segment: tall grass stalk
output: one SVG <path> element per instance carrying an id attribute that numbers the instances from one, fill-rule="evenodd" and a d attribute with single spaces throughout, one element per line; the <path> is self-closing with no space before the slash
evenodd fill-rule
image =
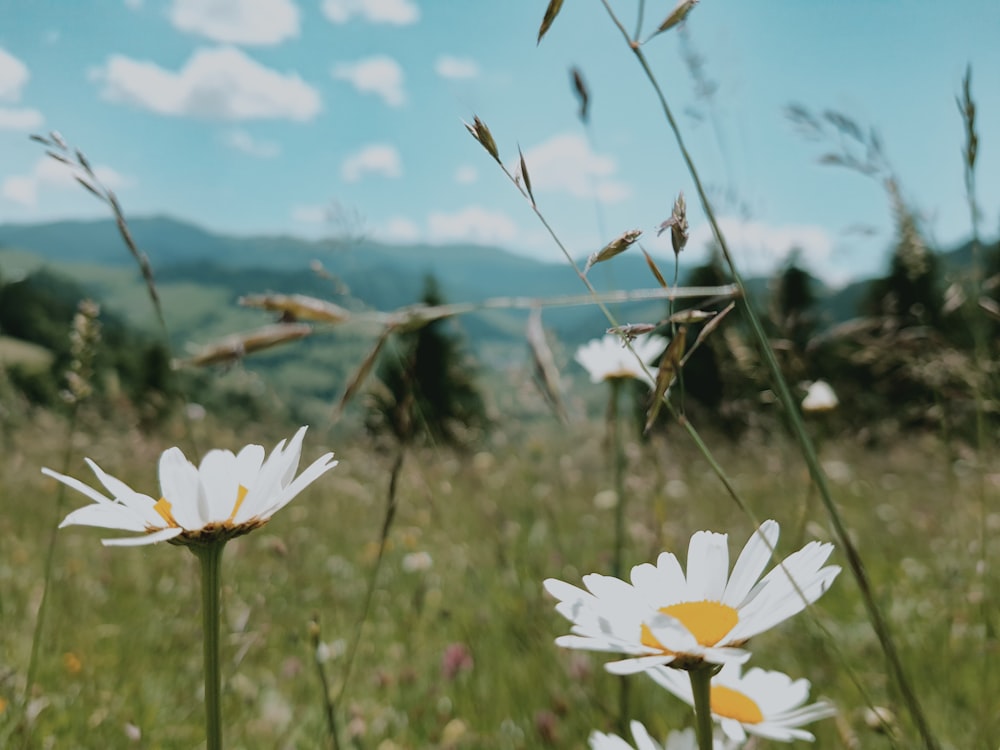
<path id="1" fill-rule="evenodd" d="M 376 559 L 368 579 L 362 611 L 357 623 L 354 636 L 349 647 L 339 690 L 331 701 L 334 711 L 342 704 L 367 622 L 388 540 L 398 507 L 398 483 L 404 463 L 407 449 L 406 443 L 401 440 L 391 469 L 386 499 L 385 513 L 382 522 Z M 335 748 L 339 748 L 339 740 L 336 736 L 336 724 L 331 722 L 332 739 Z"/>
<path id="2" fill-rule="evenodd" d="M 638 40 L 631 37 L 607 0 L 600 0 L 612 21 L 617 26 L 652 87 L 696 189 L 701 204 L 737 287 L 743 310 L 753 335 L 762 351 L 780 402 L 788 416 L 791 429 L 829 516 L 839 544 L 843 547 L 851 571 L 858 585 L 867 612 L 891 671 L 911 717 L 927 750 L 938 750 L 939 744 L 931 730 L 917 696 L 905 671 L 887 622 L 876 602 L 869 578 L 859 552 L 849 536 L 832 497 L 825 475 L 796 403 L 783 376 L 769 340 L 747 294 L 746 289 L 702 183 L 696 166 L 686 146 L 681 132 L 657 78 L 653 72 Z"/>
<path id="3" fill-rule="evenodd" d="M 616 499 L 614 510 L 614 541 L 612 563 L 612 575 L 617 578 L 621 578 L 623 574 L 623 561 L 625 541 L 626 497 L 625 477 L 626 461 L 620 415 L 622 394 L 626 379 L 617 377 L 608 379 L 609 389 L 609 398 L 607 414 L 607 430 L 609 446 L 611 451 Z M 621 679 L 619 683 L 619 702 L 618 725 L 620 733 L 625 734 L 629 718 L 629 680 Z"/>
<path id="4" fill-rule="evenodd" d="M 65 374 L 66 387 L 61 396 L 70 404 L 61 470 L 63 474 L 69 471 L 76 431 L 82 406 L 93 393 L 93 365 L 100 339 L 99 306 L 90 300 L 82 300 L 73 319 L 69 335 L 70 343 L 71 362 Z M 63 516 L 65 499 L 65 485 L 59 483 L 45 556 L 42 594 L 35 620 L 25 685 L 20 707 L 23 720 L 25 717 L 37 674 L 40 647 L 50 595 L 60 520 Z M 25 723 L 22 730 L 25 747 L 30 742 L 31 728 Z"/>
<path id="5" fill-rule="evenodd" d="M 72 149 L 58 132 L 52 130 L 47 137 L 35 134 L 29 138 L 46 147 L 46 154 L 51 158 L 65 165 L 72 173 L 77 183 L 106 206 L 110 212 L 123 242 L 135 261 L 143 278 L 169 359 L 173 361 L 173 350 L 170 335 L 152 268 L 147 255 L 136 244 L 121 205 L 115 193 L 102 182 L 93 169 L 86 155 L 78 148 Z M 193 453 L 198 454 L 196 440 L 190 419 L 184 418 L 183 422 L 188 443 Z"/>
<path id="6" fill-rule="evenodd" d="M 963 79 L 961 95 L 956 99 L 965 134 L 965 143 L 962 153 L 963 171 L 972 237 L 972 267 L 971 290 L 966 303 L 974 346 L 975 373 L 973 381 L 976 415 L 978 498 L 980 536 L 979 541 L 980 553 L 977 569 L 983 588 L 980 610 L 983 626 L 983 651 L 987 653 L 997 636 L 992 603 L 994 599 L 989 577 L 990 564 L 988 551 L 989 537 L 988 533 L 987 468 L 991 463 L 991 442 L 987 433 L 986 415 L 987 387 L 993 385 L 989 368 L 988 333 L 979 303 L 983 288 L 982 250 L 979 229 L 980 214 L 976 191 L 976 165 L 979 143 L 976 121 L 976 106 L 971 92 L 972 70 L 970 64 Z M 981 660 L 982 674 L 983 717 L 991 717 L 994 713 L 992 697 L 995 693 L 991 686 L 994 678 L 988 659 Z M 995 738 L 991 738 L 991 744 L 995 744 Z"/>
<path id="7" fill-rule="evenodd" d="M 333 750 L 341 750 L 337 723 L 335 706 L 330 694 L 329 680 L 326 671 L 322 650 L 321 630 L 318 615 L 314 615 L 310 625 L 310 637 L 313 654 L 318 676 L 321 686 L 323 698 L 323 710 L 326 721 L 330 744 Z"/>
<path id="8" fill-rule="evenodd" d="M 29 748 L 32 730 L 26 719 L 26 713 L 37 674 L 40 647 L 49 603 L 59 525 L 64 514 L 66 487 L 60 483 L 58 487 L 54 509 L 54 515 L 46 548 L 41 598 L 35 620 L 25 684 L 20 706 L 23 724 L 21 730 L 23 739 L 22 748 Z M 66 474 L 69 470 L 73 452 L 73 446 L 79 414 L 79 402 L 72 404 L 67 426 L 61 472 Z"/>

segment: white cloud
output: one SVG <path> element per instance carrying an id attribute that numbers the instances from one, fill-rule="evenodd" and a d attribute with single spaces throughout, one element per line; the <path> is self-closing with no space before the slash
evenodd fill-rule
<path id="1" fill-rule="evenodd" d="M 576 134 L 565 133 L 554 136 L 546 141 L 525 151 L 524 157 L 534 191 L 564 192 L 578 198 L 596 198 L 607 203 L 614 203 L 626 200 L 631 194 L 631 188 L 616 177 L 618 167 L 615 158 L 594 153 L 584 137 Z"/>
<path id="2" fill-rule="evenodd" d="M 478 171 L 474 166 L 468 165 L 461 165 L 456 170 L 454 174 L 454 181 L 460 184 L 474 184 L 478 179 Z"/>
<path id="3" fill-rule="evenodd" d="M 322 205 L 297 205 L 292 208 L 291 215 L 294 222 L 306 224 L 318 224 L 325 223 L 329 218 L 329 207 Z"/>
<path id="4" fill-rule="evenodd" d="M 169 13 L 170 21 L 177 29 L 203 36 L 218 42 L 254 45 L 274 45 L 299 34 L 299 11 L 293 0 L 173 0 Z"/>
<path id="5" fill-rule="evenodd" d="M 454 213 L 432 212 L 428 217 L 428 241 L 446 243 L 466 241 L 484 245 L 510 243 L 518 237 L 519 229 L 515 222 L 506 214 L 476 206 L 470 206 Z"/>
<path id="6" fill-rule="evenodd" d="M 750 274 L 770 273 L 788 257 L 792 250 L 799 249 L 804 265 L 814 272 L 822 272 L 821 267 L 830 259 L 833 249 L 833 239 L 826 229 L 817 225 L 774 225 L 759 221 L 749 221 L 734 217 L 720 217 L 719 223 L 720 228 L 735 256 L 738 265 Z M 706 223 L 695 226 L 691 231 L 688 247 L 700 252 L 712 239 L 711 227 Z M 667 234 L 660 238 L 661 243 Z"/>
<path id="7" fill-rule="evenodd" d="M 281 154 L 281 146 L 277 142 L 256 139 L 250 133 L 241 129 L 233 129 L 223 134 L 222 139 L 225 145 L 235 150 L 260 158 L 273 158 Z"/>
<path id="8" fill-rule="evenodd" d="M 124 0 L 124 4 L 131 10 L 136 10 L 141 9 L 144 3 L 144 0 Z"/>
<path id="9" fill-rule="evenodd" d="M 44 117 L 38 110 L 27 108 L 8 108 L 0 107 L 0 130 L 14 130 L 27 132 L 39 129 L 44 124 Z"/>
<path id="10" fill-rule="evenodd" d="M 83 190 L 74 178 L 74 171 L 66 165 L 48 157 L 42 157 L 35 164 L 29 173 L 24 175 L 10 175 L 0 185 L 0 195 L 10 201 L 29 208 L 37 207 L 39 191 L 44 188 Z M 95 165 L 94 172 L 105 187 L 116 190 L 133 185 L 133 181 L 105 165 Z"/>
<path id="11" fill-rule="evenodd" d="M 337 63 L 331 71 L 334 78 L 350 82 L 359 92 L 377 94 L 388 106 L 397 107 L 405 103 L 406 97 L 403 88 L 403 69 L 393 58 L 383 55 L 360 59 L 353 63 Z"/>
<path id="12" fill-rule="evenodd" d="M 178 72 L 167 70 L 151 62 L 135 60 L 118 54 L 110 56 L 105 65 L 92 75 L 104 84 L 102 96 L 110 101 L 123 102 L 164 115 L 226 120 L 271 119 L 311 120 L 321 109 L 319 92 L 294 73 L 281 73 L 261 65 L 235 47 L 198 49 Z"/>
<path id="13" fill-rule="evenodd" d="M 382 226 L 375 228 L 375 235 L 378 239 L 390 243 L 410 244 L 419 241 L 422 232 L 416 223 L 404 217 L 396 216 L 389 218 Z"/>
<path id="14" fill-rule="evenodd" d="M 418 6 L 411 0 L 324 0 L 322 7 L 323 12 L 327 19 L 336 24 L 342 24 L 346 23 L 356 16 L 372 23 L 382 23 L 398 25 L 408 25 L 416 22 L 420 15 Z"/>
<path id="15" fill-rule="evenodd" d="M 443 78 L 450 79 L 465 79 L 474 78 L 479 75 L 479 66 L 474 60 L 466 58 L 462 58 L 446 55 L 442 55 L 437 60 L 435 64 L 435 70 L 437 74 Z"/>
<path id="16" fill-rule="evenodd" d="M 357 182 L 367 174 L 378 174 L 388 178 L 399 178 L 402 174 L 402 164 L 400 154 L 394 146 L 387 144 L 371 144 L 345 158 L 341 168 L 341 175 L 346 182 Z"/>
<path id="17" fill-rule="evenodd" d="M 30 77 L 28 68 L 23 62 L 0 47 L 0 100 L 17 102 L 20 98 L 22 89 Z"/>

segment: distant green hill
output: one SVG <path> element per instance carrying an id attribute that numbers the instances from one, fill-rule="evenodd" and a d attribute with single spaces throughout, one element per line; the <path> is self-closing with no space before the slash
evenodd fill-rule
<path id="1" fill-rule="evenodd" d="M 349 241 L 309 240 L 286 236 L 237 237 L 217 234 L 169 217 L 131 219 L 130 230 L 152 264 L 177 353 L 183 355 L 187 347 L 272 321 L 272 314 L 237 306 L 239 296 L 265 292 L 305 294 L 328 299 L 352 310 L 391 310 L 418 301 L 426 273 L 435 274 L 444 297 L 451 302 L 474 302 L 502 296 L 537 298 L 582 294 L 586 291 L 568 264 L 542 262 L 497 248 L 461 244 L 392 246 L 364 238 Z M 43 266 L 67 276 L 132 325 L 152 329 L 155 322 L 147 293 L 135 264 L 110 220 L 0 225 L 0 277 L 10 279 Z M 348 375 L 374 340 L 375 330 L 348 325 L 329 333 L 253 359 L 249 366 L 271 374 L 284 392 L 305 392 L 325 401 L 340 392 Z M 526 360 L 525 311 L 491 310 L 461 317 L 458 323 L 487 370 L 500 370 Z M 545 309 L 544 323 L 568 350 L 608 328 L 604 314 L 593 305 Z M 592 269 L 589 280 L 600 290 L 653 288 L 657 285 L 640 253 L 627 253 Z M 870 281 L 859 281 L 834 291 L 814 279 L 819 323 L 826 327 L 856 316 Z M 612 307 L 619 322 L 653 322 L 663 317 L 666 303 L 656 301 Z M 967 268 L 972 255 L 968 243 L 943 256 L 945 269 Z M 760 278 L 747 280 L 748 290 L 760 309 L 766 306 L 771 281 Z M 317 260 L 333 279 L 311 270 Z M 669 261 L 663 261 L 663 273 L 673 276 Z M 679 277 L 684 281 L 688 270 L 682 266 Z"/>

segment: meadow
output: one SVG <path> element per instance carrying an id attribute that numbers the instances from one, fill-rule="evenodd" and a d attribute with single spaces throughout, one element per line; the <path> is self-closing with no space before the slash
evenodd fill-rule
<path id="1" fill-rule="evenodd" d="M 581 748 L 592 729 L 614 730 L 620 679 L 603 673 L 604 656 L 556 648 L 552 640 L 567 630 L 540 582 L 550 575 L 577 582 L 583 573 L 608 570 L 613 511 L 594 497 L 612 487 L 602 423 L 595 419 L 564 428 L 557 424 L 507 425 L 470 455 L 439 448 L 414 449 L 404 464 L 398 495 L 399 507 L 350 679 L 337 713 L 346 748 Z M 821 448 L 837 500 L 863 556 L 911 678 L 944 748 L 992 748 L 998 737 L 995 612 L 983 609 L 998 586 L 996 569 L 980 561 L 996 557 L 1000 513 L 983 514 L 974 455 L 956 456 L 931 435 L 867 447 L 850 440 L 832 440 Z M 376 555 L 392 456 L 381 445 L 317 427 L 308 432 L 304 460 L 334 449 L 341 464 L 259 531 L 229 543 L 223 563 L 224 726 L 229 745 L 248 748 L 321 747 L 328 740 L 309 622 L 316 616 L 332 693 L 340 689 L 348 647 L 355 637 Z M 36 685 L 29 700 L 31 746 L 188 748 L 203 741 L 198 576 L 195 557 L 171 545 L 126 549 L 101 548 L 95 529 L 67 528 L 58 532 L 48 622 L 42 634 Z M 909 728 L 852 581 L 844 574 L 816 607 L 753 642 L 755 661 L 812 681 L 814 693 L 836 703 L 839 717 L 812 725 L 820 748 L 894 746 L 872 725 L 871 708 L 886 708 L 906 747 Z M 37 470 L 62 461 L 66 424 L 42 413 L 4 440 L 0 477 L 4 492 L 0 612 L 3 618 L 2 730 L 6 746 L 16 747 L 17 699 L 23 683 L 52 525 L 81 500 L 71 492 L 59 508 L 56 485 Z M 627 441 L 628 536 L 624 558 L 628 565 L 651 560 L 664 548 L 682 553 L 693 530 L 726 530 L 734 555 L 753 528 L 678 430 L 647 442 Z M 718 445 L 734 482 L 758 514 L 782 523 L 781 555 L 809 539 L 830 539 L 822 511 L 810 494 L 807 472 L 788 440 L 775 436 Z M 185 439 L 180 431 L 150 437 L 90 415 L 72 449 L 138 488 L 155 486 L 155 460 L 162 449 Z M 657 736 L 689 724 L 688 710 L 650 681 L 636 677 L 631 687 L 632 714 Z M 277 427 L 237 435 L 212 420 L 196 425 L 195 438 L 203 445 L 238 447 L 250 439 L 269 444 L 283 432 Z M 994 493 L 1000 474 L 986 473 L 987 490 Z M 83 477 L 81 459 L 73 458 L 71 472 Z"/>
<path id="2" fill-rule="evenodd" d="M 198 555 L 167 543 L 124 550 L 99 545 L 108 532 L 56 525 L 85 500 L 40 473 L 43 466 L 85 479 L 84 456 L 133 487 L 157 498 L 156 467 L 161 451 L 180 445 L 195 462 L 209 448 L 270 447 L 293 432 L 302 407 L 237 421 L 224 411 L 157 408 L 154 420 L 118 392 L 93 394 L 85 320 L 74 321 L 65 408 L 48 410 L 11 397 L 0 412 L 0 550 L 0 745 L 14 748 L 203 747 L 275 748 L 332 747 L 336 750 L 583 748 L 595 730 L 625 734 L 626 719 L 639 719 L 657 739 L 691 724 L 691 711 L 642 674 L 624 678 L 605 672 L 606 655 L 557 647 L 554 640 L 570 631 L 542 582 L 553 577 L 576 585 L 589 572 L 621 574 L 669 549 L 683 558 L 691 535 L 704 528 L 727 534 L 731 559 L 766 518 L 782 525 L 775 561 L 811 541 L 831 542 L 840 577 L 806 612 L 752 639 L 753 663 L 810 680 L 813 698 L 831 702 L 837 714 L 809 725 L 817 748 L 990 749 L 1000 746 L 1000 648 L 996 608 L 1000 473 L 994 455 L 996 288 L 1000 251 L 981 259 L 975 189 L 977 134 L 970 68 L 958 103 L 967 142 L 962 153 L 972 231 L 972 267 L 946 280 L 877 138 L 838 113 L 797 111 L 802 123 L 832 130 L 850 150 L 825 159 L 878 179 L 889 199 L 897 234 L 888 276 L 877 281 L 857 338 L 832 338 L 809 320 L 809 294 L 789 295 L 792 280 L 808 292 L 808 275 L 790 262 L 771 310 L 755 308 L 643 44 L 680 24 L 697 3 L 683 0 L 649 37 L 630 34 L 607 2 L 603 5 L 650 86 L 713 234 L 713 254 L 698 292 L 707 310 L 683 309 L 676 265 L 672 281 L 645 255 L 667 315 L 639 326 L 671 336 L 656 365 L 642 357 L 653 396 L 644 403 L 647 439 L 590 395 L 576 398 L 565 422 L 526 407 L 527 378 L 495 396 L 492 425 L 462 447 L 416 437 L 417 350 L 394 345 L 459 312 L 430 304 L 391 310 L 358 309 L 357 317 L 379 328 L 373 349 L 317 346 L 338 372 L 304 375 L 291 345 L 310 324 L 327 332 L 355 312 L 300 319 L 276 303 L 283 370 L 327 388 L 358 360 L 337 404 L 309 400 L 315 419 L 304 443 L 304 464 L 331 449 L 341 462 L 261 528 L 228 542 L 222 561 L 221 646 L 200 648 L 211 610 L 205 548 L 220 551 L 248 488 L 240 485 L 230 518 L 191 530 L 171 517 L 171 499 L 152 516 Z M 80 152 L 54 133 L 34 137 L 108 208 L 147 285 L 128 301 L 134 308 L 147 293 L 168 351 L 172 327 L 244 320 L 218 291 L 174 321 L 163 313 L 148 259 L 131 237 L 123 208 Z M 525 155 L 502 149 L 478 115 L 465 126 L 552 238 L 616 337 L 609 346 L 639 349 L 586 274 L 636 244 L 641 231 L 628 229 L 578 265 L 536 202 Z M 800 385 L 819 356 L 848 389 L 837 414 L 802 414 Z M 378 436 L 344 413 L 393 389 L 368 379 L 391 340 L 401 367 Z M 700 347 L 715 358 L 722 406 L 686 410 L 687 358 Z M 667 656 L 692 657 L 658 642 L 648 623 L 680 624 L 666 608 L 645 602 L 638 639 Z M 558 390 L 539 317 L 531 317 L 527 340 L 550 397 Z M 676 261 L 689 239 L 685 197 L 679 191 L 659 233 L 669 233 Z M 243 333 L 200 361 L 230 365 L 253 351 Z M 208 663 L 221 654 L 221 708 L 216 713 Z M 698 657 L 686 668 L 707 690 L 713 668 Z M 537 40 L 556 22 L 563 2 L 549 0 Z M 42 365 L 37 352 L 3 341 L 4 350 Z M 198 399 L 163 389 L 161 405 Z M 705 718 L 698 746 L 711 747 L 711 719 Z M 743 748 L 774 747 L 777 742 L 753 737 Z M 425 384 L 454 371 L 431 367 Z M 575 76 L 584 121 L 586 85 Z M 543 307 L 545 298 L 509 307 Z"/>

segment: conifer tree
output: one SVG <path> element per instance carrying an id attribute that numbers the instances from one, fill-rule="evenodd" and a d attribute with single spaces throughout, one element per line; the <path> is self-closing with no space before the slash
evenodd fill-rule
<path id="1" fill-rule="evenodd" d="M 451 445 L 459 445 L 466 441 L 469 430 L 484 428 L 486 421 L 484 403 L 475 381 L 470 357 L 464 352 L 460 336 L 447 328 L 454 325 L 451 319 L 438 319 L 416 330 L 398 335 L 383 354 L 377 373 L 380 386 L 374 389 L 370 401 L 368 425 L 374 431 L 390 430 L 402 443 L 421 436 Z M 442 305 L 444 301 L 436 279 L 429 274 L 425 279 L 421 303 L 428 306 Z"/>

